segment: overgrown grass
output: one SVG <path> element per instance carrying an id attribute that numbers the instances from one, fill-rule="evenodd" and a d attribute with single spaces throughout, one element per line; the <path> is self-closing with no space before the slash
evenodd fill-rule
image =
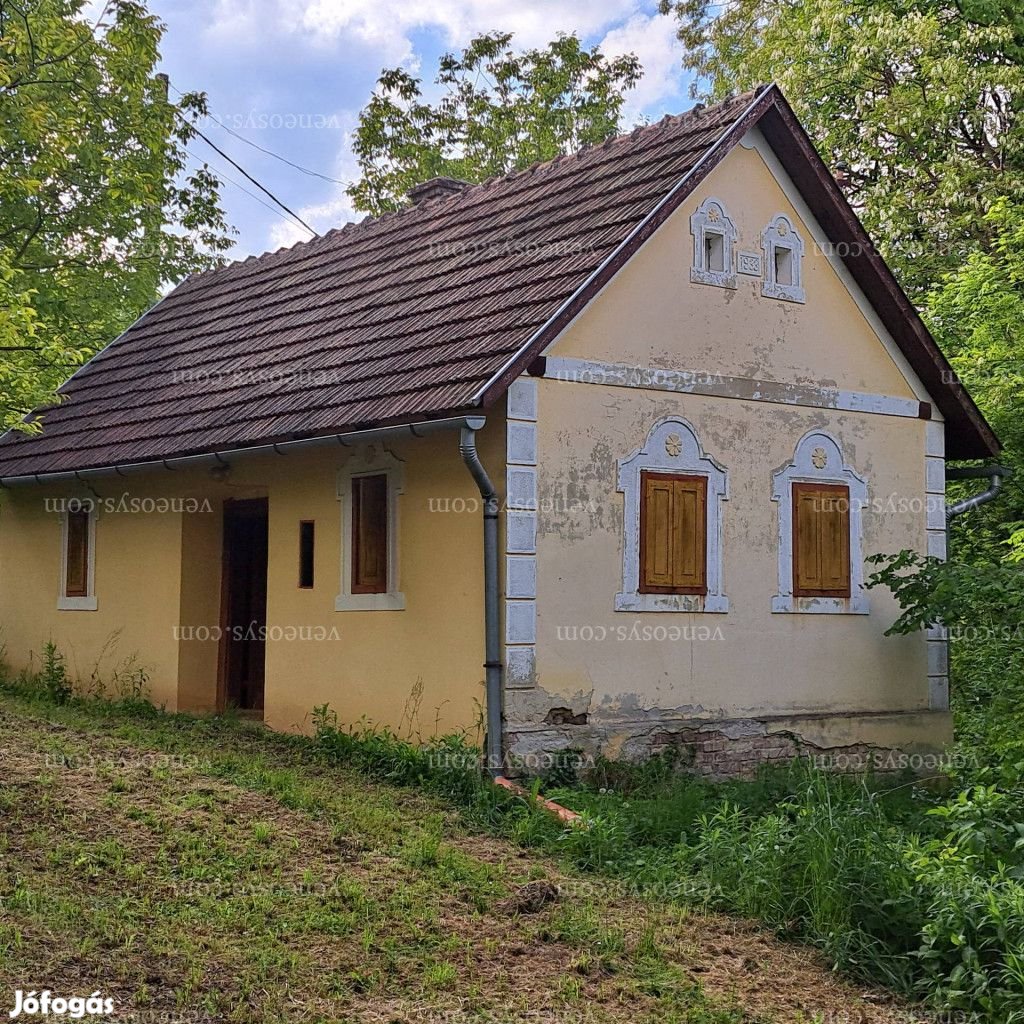
<path id="1" fill-rule="evenodd" d="M 465 821 L 526 846 L 555 853 L 576 869 L 616 880 L 615 891 L 639 894 L 654 902 L 728 911 L 760 919 L 783 935 L 818 945 L 841 970 L 928 1001 L 934 1008 L 968 1010 L 990 1021 L 1024 1021 L 1024 791 L 1005 782 L 969 785 L 951 797 L 901 779 L 844 778 L 825 775 L 806 763 L 763 773 L 756 781 L 715 784 L 681 775 L 669 760 L 657 759 L 637 769 L 601 762 L 586 777 L 544 792 L 584 813 L 583 825 L 567 828 L 532 803 L 491 785 L 479 772 L 479 752 L 454 737 L 415 747 L 382 730 L 340 728 L 327 708 L 320 708 L 314 739 L 262 734 L 262 757 L 220 755 L 209 771 L 272 794 L 285 805 L 316 813 L 320 794 L 306 792 L 272 755 L 274 750 L 356 770 L 370 778 L 420 791 L 458 807 Z M 402 841 L 399 860 L 462 887 L 479 903 L 486 885 L 432 834 L 422 833 Z M 170 749 L 193 749 L 197 736 L 224 726 L 171 715 L 161 731 Z M 425 984 L 443 990 L 448 969 L 438 960 Z"/>
<path id="2" fill-rule="evenodd" d="M 453 772 L 452 764 L 476 763 L 475 753 L 449 741 L 414 749 L 384 732 L 346 733 L 321 716 L 316 741 L 320 751 L 377 776 L 408 781 L 457 801 L 479 820 L 519 841 L 559 852 L 577 868 L 610 875 L 648 897 L 734 912 L 760 919 L 784 935 L 818 945 L 838 968 L 927 1001 L 935 1008 L 970 1011 L 990 1021 L 1024 1021 L 1024 789 L 973 783 L 950 798 L 905 778 L 836 777 L 800 762 L 786 769 L 766 770 L 756 781 L 715 784 L 679 774 L 669 760 L 657 759 L 639 768 L 601 762 L 575 785 L 545 790 L 546 795 L 584 813 L 584 825 L 567 829 L 496 797 L 475 771 Z"/>
<path id="3" fill-rule="evenodd" d="M 249 723 L 163 714 L 130 699 L 115 703 L 49 694 L 44 685 L 23 680 L 0 688 L 0 980 L 0 1007 L 10 1008 L 14 988 L 53 988 L 55 996 L 101 989 L 125 1016 L 214 1022 L 417 1020 L 424 1022 L 522 1020 L 727 1024 L 767 1019 L 739 1004 L 725 986 L 710 995 L 689 972 L 675 933 L 686 915 L 639 903 L 616 905 L 595 888 L 518 913 L 519 892 L 537 883 L 552 888 L 553 864 L 471 830 L 450 801 L 458 800 L 474 819 L 500 829 L 534 816 L 522 801 L 476 782 L 479 799 L 459 772 L 431 775 L 423 754 L 387 740 L 322 742 L 276 734 Z M 401 781 L 407 788 L 370 782 L 368 776 Z M 444 802 L 421 792 L 429 787 L 448 794 Z"/>

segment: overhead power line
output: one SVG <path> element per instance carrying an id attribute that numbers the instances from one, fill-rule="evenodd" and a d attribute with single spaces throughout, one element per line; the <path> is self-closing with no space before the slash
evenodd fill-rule
<path id="1" fill-rule="evenodd" d="M 246 188 L 214 164 L 213 169 L 218 177 L 243 193 L 272 213 L 276 217 L 284 223 L 297 226 L 302 226 L 281 212 L 258 195 Z M 198 162 L 201 158 L 190 149 L 187 150 Z"/>
<path id="2" fill-rule="evenodd" d="M 243 167 L 214 143 L 190 121 L 176 109 L 179 118 L 190 127 L 193 132 L 222 157 L 226 160 L 248 180 L 263 192 L 278 206 L 292 217 L 315 237 L 319 237 L 319 233 L 307 223 L 303 219 L 253 176 Z"/>
<path id="3" fill-rule="evenodd" d="M 296 163 L 273 151 L 258 144 L 230 127 L 211 113 L 206 113 L 208 117 L 220 127 L 244 143 L 261 152 L 272 157 L 301 172 L 328 182 L 348 187 L 351 183 L 330 176 Z M 185 95 L 174 86 L 169 85 L 180 98 Z"/>

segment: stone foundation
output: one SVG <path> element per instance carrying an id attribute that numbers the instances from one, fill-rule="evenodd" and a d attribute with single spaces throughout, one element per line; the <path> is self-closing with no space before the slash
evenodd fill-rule
<path id="1" fill-rule="evenodd" d="M 680 768 L 711 779 L 753 776 L 763 764 L 783 765 L 804 757 L 820 768 L 840 772 L 894 772 L 910 770 L 920 774 L 934 774 L 946 759 L 942 751 L 952 740 L 951 718 L 947 712 L 782 716 L 721 720 L 694 720 L 654 712 L 641 718 L 608 718 L 580 714 L 558 707 L 541 722 L 509 724 L 505 740 L 512 774 L 534 775 L 570 758 L 583 764 L 597 755 L 636 763 L 670 750 L 675 752 Z"/>

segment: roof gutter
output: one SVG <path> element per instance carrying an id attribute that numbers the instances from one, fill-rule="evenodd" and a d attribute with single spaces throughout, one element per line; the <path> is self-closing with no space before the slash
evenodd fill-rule
<path id="1" fill-rule="evenodd" d="M 948 480 L 985 478 L 989 479 L 989 487 L 984 491 L 955 503 L 946 505 L 945 514 L 947 523 L 958 516 L 992 501 L 1001 493 L 1004 480 L 1013 475 L 1008 467 L 1000 465 L 978 467 L 954 468 L 947 470 L 946 476 Z"/>
<path id="2" fill-rule="evenodd" d="M 237 448 L 169 459 L 161 459 L 72 471 L 0 477 L 0 486 L 11 487 L 23 485 L 70 482 L 82 482 L 98 477 L 128 474 L 158 469 L 173 470 L 195 467 L 227 467 L 232 460 L 243 456 L 276 454 L 283 455 L 296 451 L 340 445 L 346 447 L 379 441 L 424 436 L 446 430 L 481 429 L 486 419 L 481 416 L 465 416 L 320 436 L 259 446 Z"/>

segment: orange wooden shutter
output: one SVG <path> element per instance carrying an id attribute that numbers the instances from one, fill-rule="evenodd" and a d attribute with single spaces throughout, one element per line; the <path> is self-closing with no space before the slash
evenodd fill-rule
<path id="1" fill-rule="evenodd" d="M 89 521 L 88 511 L 67 512 L 66 560 L 65 597 L 88 597 Z"/>
<path id="2" fill-rule="evenodd" d="M 849 490 L 846 486 L 793 483 L 793 549 L 794 595 L 799 596 L 849 597 L 851 593 L 850 548 Z"/>
<path id="3" fill-rule="evenodd" d="M 366 593 L 387 593 L 387 557 L 388 537 L 387 479 L 386 474 L 353 478 L 352 515 L 352 549 L 353 561 L 352 590 L 353 594 Z"/>
<path id="4" fill-rule="evenodd" d="M 706 594 L 706 507 L 707 481 L 705 477 L 643 472 L 641 476 L 640 593 Z"/>

